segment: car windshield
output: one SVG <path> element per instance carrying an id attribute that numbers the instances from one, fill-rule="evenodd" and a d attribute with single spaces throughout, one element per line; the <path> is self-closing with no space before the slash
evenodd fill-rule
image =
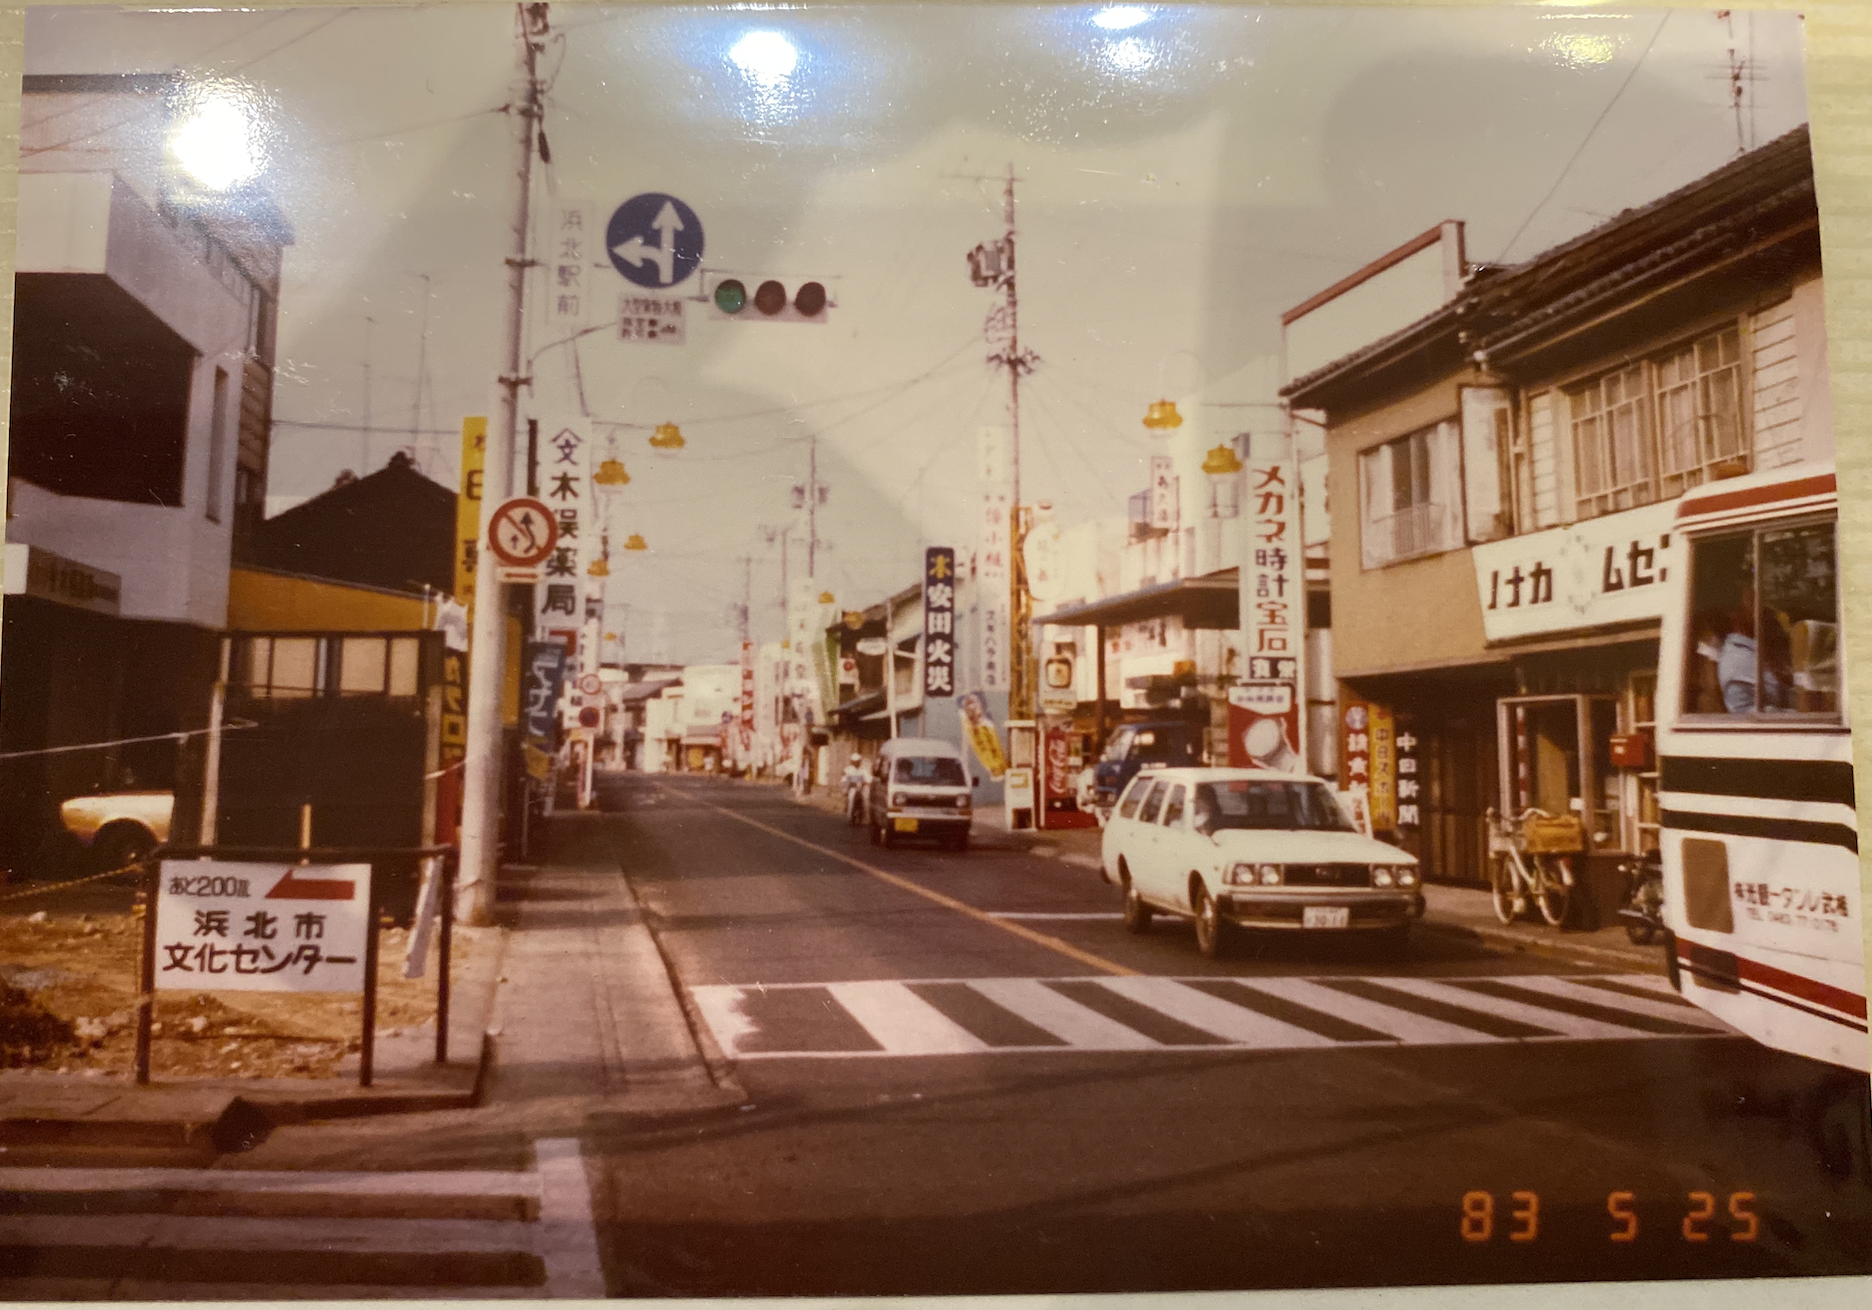
<path id="1" fill-rule="evenodd" d="M 1115 733 L 1108 743 L 1101 757 L 1102 761 L 1121 761 L 1126 758 L 1131 744 L 1133 734 L 1128 728 Z"/>
<path id="2" fill-rule="evenodd" d="M 1235 780 L 1197 785 L 1193 804 L 1197 826 L 1205 832 L 1227 829 L 1353 831 L 1353 826 L 1329 790 L 1317 782 L 1304 782 Z"/>
<path id="3" fill-rule="evenodd" d="M 894 781 L 920 785 L 963 786 L 967 783 L 960 760 L 946 757 L 902 757 L 895 762 Z"/>

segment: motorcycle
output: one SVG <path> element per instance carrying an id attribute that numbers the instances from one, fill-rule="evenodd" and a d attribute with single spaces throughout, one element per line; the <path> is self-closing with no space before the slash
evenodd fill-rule
<path id="1" fill-rule="evenodd" d="M 1629 940 L 1636 946 L 1650 945 L 1664 933 L 1663 908 L 1663 883 L 1661 859 L 1657 852 L 1652 852 L 1620 865 L 1621 872 L 1626 878 L 1627 898 L 1625 907 L 1618 911 L 1618 915 L 1624 922 Z"/>

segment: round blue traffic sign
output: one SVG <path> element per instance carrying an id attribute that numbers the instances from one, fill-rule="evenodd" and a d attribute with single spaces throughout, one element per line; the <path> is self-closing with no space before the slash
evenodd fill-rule
<path id="1" fill-rule="evenodd" d="M 647 288 L 666 288 L 684 281 L 699 265 L 704 249 L 703 227 L 694 211 L 680 199 L 661 193 L 643 193 L 626 200 L 612 215 L 606 229 L 606 248 L 613 265 L 626 280 Z"/>

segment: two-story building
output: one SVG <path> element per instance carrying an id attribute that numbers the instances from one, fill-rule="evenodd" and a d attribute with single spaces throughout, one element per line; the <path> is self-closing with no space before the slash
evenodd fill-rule
<path id="1" fill-rule="evenodd" d="M 207 93 L 177 75 L 26 76 L 21 119 L 13 364 L 7 485 L 4 668 L 0 670 L 0 738 L 11 758 L 0 773 L 0 859 L 28 864 L 56 830 L 55 803 L 82 791 L 123 786 L 168 789 L 185 782 L 180 738 L 205 724 L 227 615 L 230 561 L 246 552 L 264 507 L 281 256 L 292 234 L 264 190 L 248 181 L 216 188 L 191 177 L 171 147 Z"/>
<path id="2" fill-rule="evenodd" d="M 1600 912 L 1616 895 L 1610 871 L 1617 857 L 1657 845 L 1657 776 L 1649 744 L 1674 502 L 1691 488 L 1734 475 L 1832 459 L 1819 234 L 1808 133 L 1802 128 L 1676 191 L 1513 267 L 1463 265 L 1415 321 L 1304 373 L 1282 391 L 1287 401 L 1324 421 L 1334 515 L 1331 554 L 1342 785 L 1369 788 L 1375 822 L 1425 859 L 1432 876 L 1478 882 L 1486 877 L 1485 811 L 1538 807 L 1584 820 Z M 1373 267 L 1405 267 L 1397 251 Z"/>

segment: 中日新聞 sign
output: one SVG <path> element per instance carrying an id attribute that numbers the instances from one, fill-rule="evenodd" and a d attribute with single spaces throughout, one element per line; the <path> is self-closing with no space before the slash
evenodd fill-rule
<path id="1" fill-rule="evenodd" d="M 164 861 L 157 900 L 155 983 L 157 990 L 362 992 L 369 920 L 371 865 L 292 865 L 206 861 Z"/>

